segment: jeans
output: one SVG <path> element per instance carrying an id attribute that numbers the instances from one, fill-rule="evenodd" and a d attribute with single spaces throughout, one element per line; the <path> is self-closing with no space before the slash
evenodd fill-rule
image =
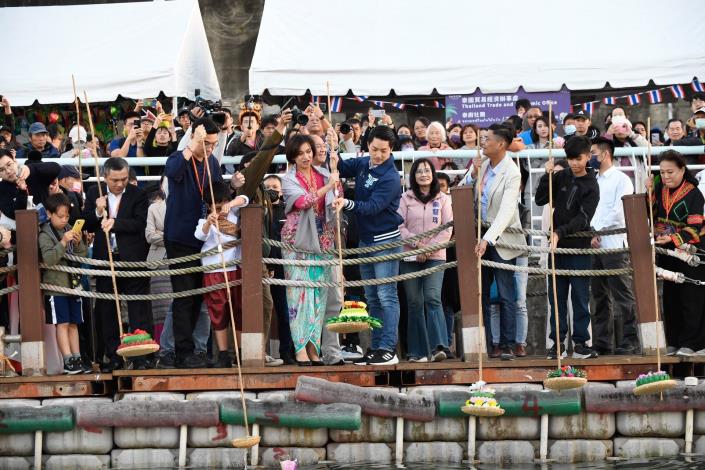
<path id="1" fill-rule="evenodd" d="M 588 329 L 590 324 L 589 299 L 589 290 L 590 278 L 582 276 L 556 276 L 556 286 L 558 301 L 559 325 L 559 341 L 563 342 L 567 334 L 568 329 L 567 312 L 568 293 L 571 288 L 571 299 L 573 311 L 573 340 L 575 344 L 586 344 L 590 339 L 590 334 Z M 591 255 L 563 255 L 555 254 L 555 269 L 587 270 L 591 268 Z M 549 277 L 548 290 L 551 309 L 550 314 L 550 337 L 555 343 L 555 310 L 552 292 L 553 287 L 551 275 Z"/>
<path id="2" fill-rule="evenodd" d="M 516 285 L 517 300 L 516 323 L 516 343 L 525 345 L 527 336 L 528 324 L 528 312 L 526 298 L 528 279 L 528 272 L 514 272 L 514 277 Z M 528 257 L 523 256 L 516 258 L 516 266 L 528 266 Z"/>
<path id="3" fill-rule="evenodd" d="M 439 271 L 425 276 L 404 281 L 404 288 L 406 295 L 408 309 L 407 320 L 407 347 L 409 356 L 416 359 L 427 356 L 438 348 L 448 349 L 448 333 L 441 300 L 441 294 L 444 271 Z M 400 266 L 400 272 L 403 274 L 415 272 L 437 266 L 445 262 L 441 260 L 428 260 L 424 263 L 408 262 L 403 261 Z"/>
<path id="4" fill-rule="evenodd" d="M 210 321 L 207 309 L 204 304 L 195 326 L 193 333 L 194 349 L 196 353 L 207 352 L 207 344 L 210 332 Z M 173 314 L 171 305 L 164 320 L 163 329 L 160 338 L 160 354 L 175 354 L 175 347 L 173 329 Z"/>
<path id="5" fill-rule="evenodd" d="M 447 334 L 447 344 L 450 346 L 452 343 L 455 324 L 455 312 L 452 306 L 447 305 L 443 305 L 443 308 L 445 319 Z"/>
<path id="6" fill-rule="evenodd" d="M 394 353 L 396 349 L 398 337 L 398 327 L 400 311 L 396 282 L 378 285 L 364 286 L 365 295 L 369 314 L 373 317 L 381 320 L 383 324 L 382 328 L 373 329 L 371 346 L 373 350 L 382 349 Z M 378 279 L 399 275 L 399 260 L 360 265 L 361 280 Z M 399 247 L 380 251 L 374 253 L 362 255 L 360 257 L 378 256 L 397 253 L 401 252 L 402 248 Z M 360 240 L 359 247 L 373 246 L 400 240 L 400 236 L 383 242 L 373 242 L 367 243 Z"/>
<path id="7" fill-rule="evenodd" d="M 516 317 L 517 305 L 516 287 L 513 271 L 482 267 L 482 301 L 483 317 L 485 324 L 485 331 L 487 342 L 492 341 L 492 337 L 490 301 L 490 290 L 492 282 L 496 282 L 499 299 L 500 322 L 499 347 L 514 347 L 516 334 Z M 500 257 L 495 247 L 488 246 L 483 258 L 490 261 L 514 265 L 516 260 L 505 260 Z"/>

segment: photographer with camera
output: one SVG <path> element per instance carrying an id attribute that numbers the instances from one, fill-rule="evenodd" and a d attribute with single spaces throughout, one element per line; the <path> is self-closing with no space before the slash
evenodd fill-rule
<path id="1" fill-rule="evenodd" d="M 129 111 L 124 117 L 123 137 L 117 137 L 112 140 L 108 147 L 108 151 L 111 157 L 120 157 L 124 158 L 139 157 L 145 156 L 143 147 L 144 145 L 145 135 L 141 126 L 140 114 L 136 111 Z"/>
<path id="2" fill-rule="evenodd" d="M 242 133 L 238 138 L 232 139 L 231 143 L 226 148 L 226 155 L 231 156 L 245 155 L 250 152 L 258 150 L 261 146 L 264 140 L 264 136 L 260 130 L 260 117 L 259 110 L 245 106 L 241 111 L 238 118 L 238 127 Z"/>

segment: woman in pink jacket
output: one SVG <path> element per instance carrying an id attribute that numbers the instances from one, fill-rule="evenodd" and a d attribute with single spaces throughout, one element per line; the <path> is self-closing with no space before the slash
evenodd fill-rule
<path id="1" fill-rule="evenodd" d="M 428 362 L 429 355 L 433 361 L 442 361 L 448 357 L 449 349 L 445 318 L 441 301 L 441 295 L 444 272 L 440 271 L 425 276 L 404 281 L 408 310 L 407 340 L 408 360 L 414 362 Z M 410 189 L 402 195 L 399 211 L 405 221 L 400 225 L 401 239 L 408 239 L 416 235 L 430 230 L 453 220 L 450 197 L 441 191 L 434 167 L 428 159 L 422 158 L 413 163 L 410 172 Z M 404 258 L 400 265 L 400 273 L 410 273 L 434 267 L 444 263 L 446 259 L 446 249 Z M 446 242 L 451 239 L 452 229 L 450 227 L 437 234 L 405 246 L 405 251 Z"/>

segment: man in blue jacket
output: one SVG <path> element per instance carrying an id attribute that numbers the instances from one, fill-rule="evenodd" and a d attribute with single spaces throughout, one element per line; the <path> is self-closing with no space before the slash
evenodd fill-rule
<path id="1" fill-rule="evenodd" d="M 341 177 L 355 178 L 355 200 L 339 198 L 333 203 L 337 209 L 343 209 L 354 214 L 357 221 L 360 247 L 379 245 L 400 240 L 399 225 L 404 221 L 397 212 L 402 192 L 400 177 L 395 167 L 391 152 L 395 144 L 396 137 L 392 128 L 380 125 L 374 128 L 369 135 L 369 156 L 342 160 L 337 164 Z M 355 362 L 359 364 L 379 365 L 399 363 L 396 353 L 400 310 L 396 282 L 379 285 L 364 286 L 365 294 L 370 315 L 381 320 L 384 327 L 373 331 L 371 347 L 361 359 Z M 360 265 L 361 279 L 376 279 L 399 275 L 399 260 Z M 400 252 L 402 248 L 398 247 L 360 256 L 378 256 Z"/>
<path id="2" fill-rule="evenodd" d="M 53 146 L 49 140 L 49 134 L 45 126 L 40 122 L 35 122 L 30 125 L 28 132 L 30 139 L 28 143 L 17 151 L 16 158 L 29 158 L 29 153 L 33 150 L 40 152 L 42 158 L 56 158 L 60 157 L 59 151 Z"/>

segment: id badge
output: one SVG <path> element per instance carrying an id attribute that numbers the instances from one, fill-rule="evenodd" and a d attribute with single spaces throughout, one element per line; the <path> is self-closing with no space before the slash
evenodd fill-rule
<path id="1" fill-rule="evenodd" d="M 201 215 L 200 218 L 202 219 L 206 219 L 207 217 L 208 211 L 206 203 L 202 200 L 200 204 Z"/>

